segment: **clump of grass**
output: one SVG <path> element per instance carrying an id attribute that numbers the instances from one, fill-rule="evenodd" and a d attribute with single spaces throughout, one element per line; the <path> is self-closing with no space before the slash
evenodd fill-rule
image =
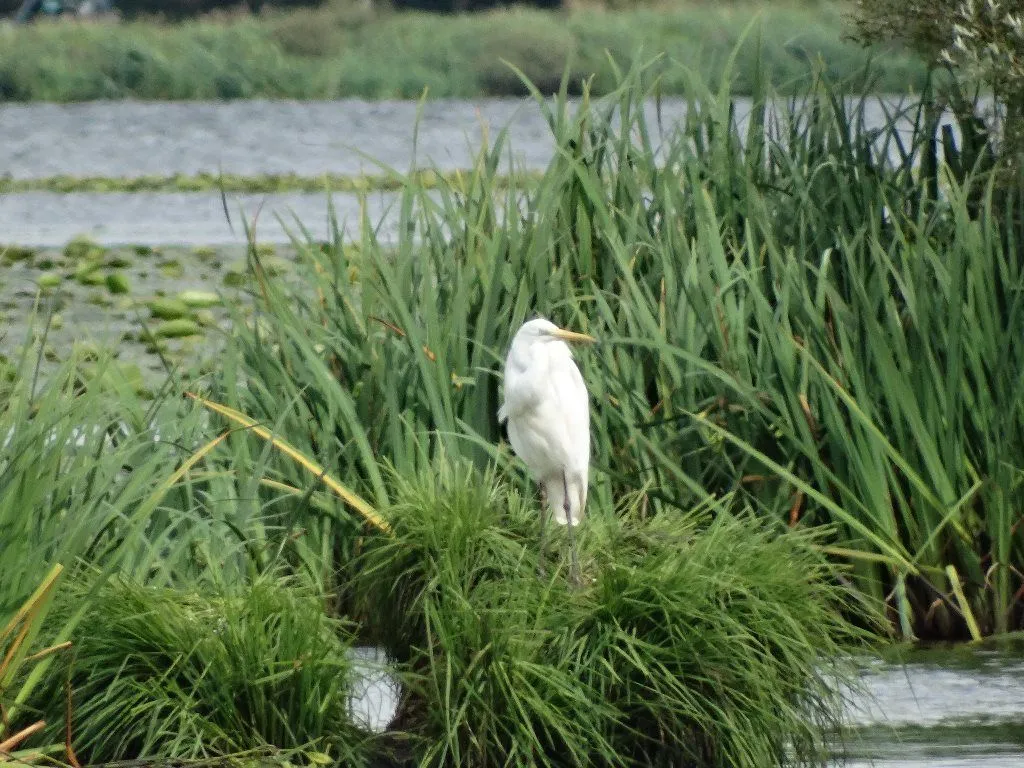
<path id="1" fill-rule="evenodd" d="M 68 613 L 78 610 L 81 600 L 88 597 L 84 620 L 89 631 L 77 633 L 71 666 L 54 667 L 49 686 L 36 701 L 50 697 L 60 709 L 62 683 L 69 674 L 73 690 L 73 742 L 80 759 L 95 763 L 156 754 L 165 759 L 188 759 L 266 749 L 296 750 L 318 760 L 357 766 L 365 764 L 367 736 L 353 724 L 348 707 L 352 662 L 347 652 L 352 641 L 348 626 L 325 615 L 322 596 L 293 584 L 266 577 L 246 586 L 221 590 L 159 589 L 121 580 L 110 581 L 92 594 L 80 583 L 65 594 L 58 610 Z"/>
<path id="2" fill-rule="evenodd" d="M 850 597 L 835 585 L 835 572 L 825 564 L 812 534 L 781 534 L 750 517 L 733 517 L 723 504 L 711 502 L 708 510 L 643 519 L 636 504 L 617 517 L 601 520 L 586 535 L 596 577 L 591 588 L 576 598 L 562 652 L 576 660 L 576 674 L 618 712 L 608 737 L 619 761 L 642 765 L 764 766 L 778 764 L 786 752 L 795 764 L 816 764 L 824 755 L 823 735 L 838 729 L 843 711 L 836 684 L 846 679 L 842 657 L 857 636 L 841 617 Z"/>
<path id="3" fill-rule="evenodd" d="M 539 764 L 761 766 L 778 764 L 787 749 L 799 764 L 811 764 L 820 754 L 823 733 L 838 723 L 842 706 L 821 662 L 848 649 L 856 636 L 838 611 L 842 598 L 822 560 L 803 533 L 778 536 L 755 523 L 704 510 L 645 520 L 634 503 L 614 517 L 597 511 L 580 532 L 584 585 L 574 589 L 567 576 L 564 537 L 548 531 L 552 553 L 539 572 L 537 510 L 492 474 L 444 463 L 416 478 L 399 480 L 390 514 L 394 538 L 376 537 L 353 566 L 352 590 L 363 600 L 368 625 L 388 646 L 407 688 L 396 726 L 419 738 L 421 764 L 505 765 L 515 761 Z"/>

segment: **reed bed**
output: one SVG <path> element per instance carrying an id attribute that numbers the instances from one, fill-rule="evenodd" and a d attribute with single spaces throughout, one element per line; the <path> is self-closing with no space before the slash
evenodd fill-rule
<path id="1" fill-rule="evenodd" d="M 603 340 L 580 358 L 593 398 L 594 504 L 608 509 L 626 493 L 643 492 L 653 514 L 676 514 L 711 496 L 731 495 L 737 507 L 789 528 L 828 526 L 827 552 L 849 565 L 859 594 L 903 636 L 977 636 L 1021 626 L 1021 488 L 1024 362 L 1021 358 L 1020 180 L 989 171 L 993 147 L 956 139 L 951 120 L 926 106 L 896 107 L 882 129 L 864 127 L 865 99 L 846 99 L 824 83 L 792 101 L 761 99 L 742 125 L 727 91 L 711 92 L 694 79 L 688 123 L 656 142 L 642 105 L 658 88 L 637 69 L 613 96 L 570 113 L 563 102 L 546 107 L 559 154 L 535 188 L 526 191 L 498 186 L 505 148 L 501 134 L 479 157 L 474 172 L 428 196 L 412 179 L 402 195 L 398 242 L 379 243 L 370 220 L 356 224 L 359 249 L 297 241 L 309 280 L 297 292 L 258 278 L 262 321 L 234 337 L 240 363 L 214 395 L 280 431 L 306 454 L 319 456 L 379 505 L 389 502 L 379 462 L 382 455 L 403 474 L 418 472 L 440 452 L 516 470 L 496 421 L 500 360 L 518 323 L 538 312 Z"/>
<path id="2" fill-rule="evenodd" d="M 1 693 L 11 726 L 45 720 L 30 746 L 38 752 L 80 749 L 81 763 L 136 757 L 175 759 L 256 750 L 271 760 L 388 765 L 572 764 L 742 766 L 821 764 L 844 709 L 837 682 L 851 679 L 847 656 L 872 632 L 910 637 L 966 637 L 1020 628 L 1022 418 L 1020 180 L 991 171 L 994 146 L 962 141 L 927 104 L 897 109 L 882 130 L 864 128 L 865 100 L 844 98 L 824 82 L 788 101 L 760 88 L 750 120 L 736 114 L 727 88 L 711 91 L 685 70 L 693 100 L 684 126 L 662 127 L 641 109 L 659 90 L 655 71 L 638 63 L 605 100 L 541 99 L 559 152 L 530 188 L 508 186 L 504 135 L 487 143 L 471 172 L 425 187 L 415 173 L 402 174 L 399 238 L 383 243 L 370 220 L 337 225 L 331 242 L 315 242 L 294 223 L 298 261 L 287 282 L 272 278 L 255 245 L 249 255 L 254 315 L 239 312 L 212 374 L 169 368 L 166 387 L 145 401 L 117 375 L 116 360 L 95 351 L 38 380 L 31 356 L 12 362 L 0 410 L 0 522 L 7 561 L 26 564 L 0 591 L 5 615 L 39 604 L 37 584 L 46 584 L 54 605 L 39 642 L 72 650 L 19 668 Z M 504 441 L 496 419 L 502 358 L 514 329 L 536 312 L 601 339 L 578 357 L 592 395 L 593 469 L 587 522 L 581 532 L 582 584 L 569 581 L 562 537 L 541 557 L 535 491 Z M 384 733 L 369 734 L 337 706 L 353 675 L 345 651 L 356 643 L 381 645 L 403 690 L 396 718 Z M 54 561 L 69 566 L 62 582 L 45 580 Z"/>

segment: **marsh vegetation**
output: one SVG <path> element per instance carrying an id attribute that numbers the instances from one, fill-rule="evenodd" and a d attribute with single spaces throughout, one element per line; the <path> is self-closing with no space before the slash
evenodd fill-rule
<path id="1" fill-rule="evenodd" d="M 108 351 L 74 352 L 46 376 L 37 376 L 32 344 L 11 366 L 0 396 L 0 528 L 5 546 L 2 615 L 41 603 L 32 593 L 55 562 L 66 565 L 38 641 L 58 650 L 4 674 L 8 729 L 47 722 L 17 744 L 23 755 L 64 750 L 66 712 L 82 762 L 141 756 L 177 759 L 249 751 L 306 762 L 499 765 L 505 763 L 742 766 L 819 763 L 844 710 L 835 682 L 849 678 L 848 654 L 874 636 L 966 638 L 1021 628 L 1024 399 L 1021 179 L 989 171 L 997 144 L 941 128 L 926 99 L 911 116 L 912 132 L 865 129 L 862 108 L 819 81 L 775 114 L 764 82 L 743 136 L 727 91 L 687 80 L 693 101 L 685 123 L 655 152 L 642 105 L 657 92 L 651 70 L 637 65 L 604 100 L 585 99 L 577 111 L 542 100 L 558 150 L 546 172 L 527 188 L 507 184 L 502 133 L 481 151 L 471 172 L 426 186 L 412 173 L 400 185 L 398 240 L 381 242 L 372 220 L 322 243 L 297 232 L 288 280 L 276 279 L 256 246 L 247 253 L 246 285 L 252 318 L 231 303 L 223 349 L 206 372 L 178 368 L 143 399 L 116 374 Z M 583 586 L 570 585 L 561 548 L 539 563 L 534 492 L 496 424 L 500 363 L 515 327 L 536 312 L 602 340 L 578 358 L 593 399 L 593 476 L 581 551 Z M 384 646 L 403 691 L 398 716 L 384 734 L 359 727 L 340 703 L 352 674 L 347 647 Z"/>
<path id="2" fill-rule="evenodd" d="M 567 61 L 572 68 L 571 87 L 578 93 L 584 79 L 592 76 L 591 93 L 608 93 L 616 87 L 615 72 L 607 57 L 626 62 L 638 55 L 658 56 L 693 69 L 710 82 L 722 83 L 729 56 L 757 15 L 759 34 L 742 42 L 743 67 L 730 70 L 733 92 L 750 94 L 761 75 L 786 92 L 800 91 L 812 80 L 815 66 L 822 66 L 833 76 L 864 86 L 868 61 L 875 63 L 866 86 L 882 93 L 904 92 L 924 84 L 927 69 L 918 55 L 890 45 L 868 50 L 848 39 L 843 17 L 850 9 L 845 3 L 748 3 L 718 5 L 684 2 L 605 10 L 586 6 L 565 12 L 518 9 L 457 16 L 368 10 L 360 4 L 342 2 L 317 8 L 246 14 L 208 15 L 173 25 L 154 19 L 112 24 L 38 24 L 30 27 L 0 28 L 0 101 L 80 101 L 94 99 L 223 99 L 268 98 L 315 99 L 359 98 L 374 99 L 420 98 L 426 89 L 433 98 L 526 95 L 526 89 L 504 62 L 520 67 L 544 92 L 556 92 Z M 678 66 L 665 66 L 659 89 L 665 94 L 684 94 L 686 82 Z"/>

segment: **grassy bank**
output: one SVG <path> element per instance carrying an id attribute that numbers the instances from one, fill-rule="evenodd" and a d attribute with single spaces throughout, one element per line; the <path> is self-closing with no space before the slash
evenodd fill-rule
<path id="1" fill-rule="evenodd" d="M 450 17 L 414 13 L 354 15 L 350 9 L 299 10 L 282 15 L 199 20 L 173 25 L 139 21 L 120 25 L 66 23 L 0 28 L 0 99 L 70 101 L 112 98 L 175 99 L 251 98 L 418 98 L 426 88 L 432 97 L 472 97 L 523 94 L 523 85 L 500 59 L 514 63 L 544 90 L 555 90 L 567 60 L 571 58 L 575 88 L 583 77 L 594 74 L 593 93 L 607 92 L 616 80 L 606 57 L 609 53 L 622 65 L 642 50 L 647 57 L 662 54 L 716 83 L 721 77 L 728 57 L 747 26 L 758 13 L 763 74 L 780 89 L 791 90 L 805 84 L 817 63 L 833 78 L 856 78 L 862 73 L 870 54 L 845 39 L 844 4 L 708 4 L 696 3 L 630 11 L 581 10 L 559 14 L 522 10 Z M 893 52 L 875 52 L 878 76 L 870 85 L 878 91 L 902 92 L 922 84 L 923 68 L 913 57 Z M 749 94 L 754 84 L 755 34 L 742 51 L 733 92 Z M 661 91 L 675 95 L 686 90 L 680 68 L 665 66 Z"/>

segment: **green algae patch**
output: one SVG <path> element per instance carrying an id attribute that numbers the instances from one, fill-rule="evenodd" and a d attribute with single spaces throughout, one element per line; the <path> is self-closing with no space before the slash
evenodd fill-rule
<path id="1" fill-rule="evenodd" d="M 48 191 L 60 193 L 193 193 L 216 192 L 262 194 L 292 192 L 321 193 L 325 192 L 358 193 L 372 191 L 394 191 L 409 186 L 431 189 L 446 187 L 463 190 L 474 173 L 468 170 L 442 171 L 424 169 L 405 177 L 388 174 L 326 174 L 318 176 L 305 176 L 297 174 L 225 175 L 202 173 L 191 175 L 150 175 L 135 177 L 70 176 L 66 175 L 26 179 L 0 179 L 0 194 Z M 525 173 L 496 177 L 496 182 L 506 186 L 532 184 L 540 178 L 540 173 Z M 137 255 L 149 255 L 141 252 L 136 247 Z"/>

